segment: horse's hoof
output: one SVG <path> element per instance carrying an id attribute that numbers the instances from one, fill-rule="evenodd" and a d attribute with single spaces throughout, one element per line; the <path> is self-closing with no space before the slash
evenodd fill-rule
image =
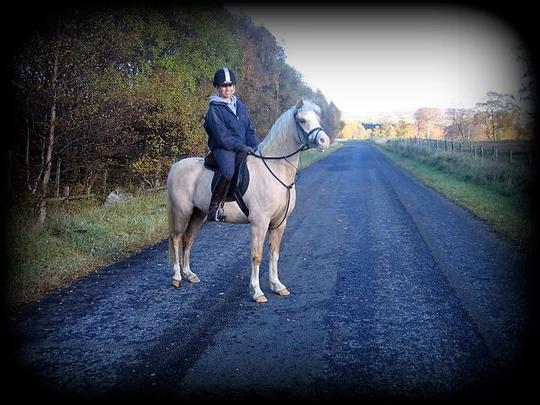
<path id="1" fill-rule="evenodd" d="M 196 276 L 192 276 L 194 277 L 188 278 L 188 281 L 191 283 L 199 283 L 200 281 L 200 279 Z"/>
<path id="2" fill-rule="evenodd" d="M 276 294 L 280 296 L 285 296 L 290 295 L 290 293 L 285 287 L 284 289 L 277 291 Z"/>
<path id="3" fill-rule="evenodd" d="M 258 297 L 255 300 L 256 303 L 264 303 L 268 301 L 266 297 L 264 296 L 266 295 L 262 295 Z"/>
<path id="4" fill-rule="evenodd" d="M 181 280 L 173 279 L 172 282 L 173 287 L 177 288 L 181 287 Z"/>

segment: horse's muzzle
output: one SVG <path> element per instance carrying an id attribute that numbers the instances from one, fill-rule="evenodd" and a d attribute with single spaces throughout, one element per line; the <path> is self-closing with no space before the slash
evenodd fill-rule
<path id="1" fill-rule="evenodd" d="M 326 149 L 330 146 L 330 140 L 327 134 L 321 131 L 318 135 L 316 141 L 316 146 L 319 151 L 322 151 Z"/>

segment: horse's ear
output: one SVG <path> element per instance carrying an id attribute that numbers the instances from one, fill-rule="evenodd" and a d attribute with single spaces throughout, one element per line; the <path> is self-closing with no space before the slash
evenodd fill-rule
<path id="1" fill-rule="evenodd" d="M 304 103 L 304 101 L 302 97 L 297 103 L 296 106 L 296 110 L 298 110 L 302 108 Z"/>

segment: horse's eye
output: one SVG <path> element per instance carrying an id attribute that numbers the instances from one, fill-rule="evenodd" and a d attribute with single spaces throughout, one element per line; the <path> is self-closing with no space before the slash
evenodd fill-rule
<path id="1" fill-rule="evenodd" d="M 299 119 L 299 121 L 298 119 L 299 123 L 303 124 L 307 121 L 304 119 Z"/>

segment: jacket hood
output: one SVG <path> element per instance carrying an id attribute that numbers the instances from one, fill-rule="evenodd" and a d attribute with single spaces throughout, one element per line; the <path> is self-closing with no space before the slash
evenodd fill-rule
<path id="1" fill-rule="evenodd" d="M 236 115 L 237 98 L 233 95 L 230 102 L 216 95 L 212 95 L 209 100 L 209 104 L 215 103 L 217 104 L 221 104 L 226 106 Z"/>

